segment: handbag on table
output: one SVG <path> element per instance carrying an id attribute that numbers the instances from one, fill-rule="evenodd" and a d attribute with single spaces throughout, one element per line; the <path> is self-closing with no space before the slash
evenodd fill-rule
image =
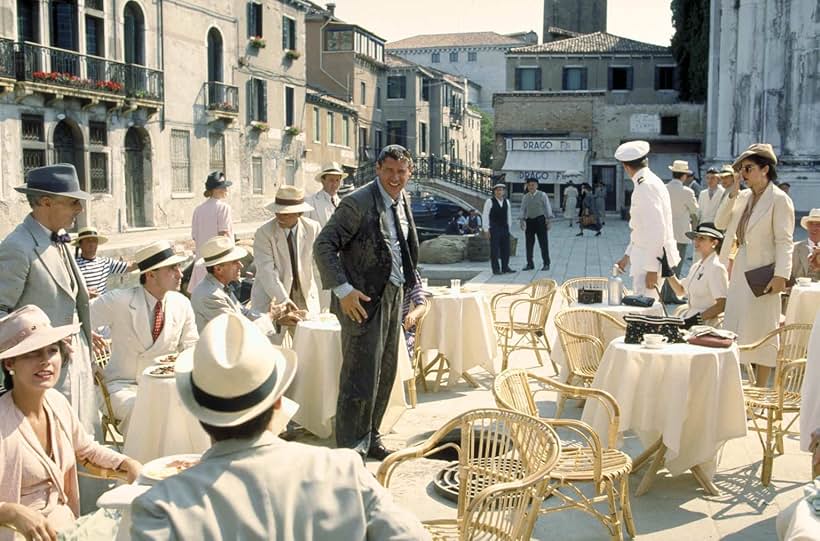
<path id="1" fill-rule="evenodd" d="M 685 324 L 683 318 L 664 316 L 631 314 L 627 314 L 622 317 L 627 325 L 624 342 L 628 344 L 640 344 L 643 340 L 644 334 L 659 334 L 666 337 L 668 343 L 681 343 L 685 342 L 681 331 Z"/>
<path id="2" fill-rule="evenodd" d="M 650 307 L 654 305 L 655 299 L 647 296 L 639 295 L 627 295 L 622 298 L 622 304 L 624 305 L 638 307 Z"/>
<path id="3" fill-rule="evenodd" d="M 603 290 L 599 289 L 592 289 L 578 288 L 578 304 L 601 304 L 603 301 Z"/>
<path id="4" fill-rule="evenodd" d="M 687 342 L 692 345 L 695 345 L 714 348 L 728 348 L 735 342 L 737 335 L 731 331 L 720 329 L 716 329 L 709 326 L 693 326 L 690 330 L 690 336 Z"/>

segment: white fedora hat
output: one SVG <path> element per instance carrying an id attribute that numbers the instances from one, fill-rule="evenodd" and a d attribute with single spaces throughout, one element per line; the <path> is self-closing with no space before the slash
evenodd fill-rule
<path id="1" fill-rule="evenodd" d="M 692 174 L 692 170 L 688 167 L 688 161 L 682 160 L 674 160 L 672 165 L 667 167 L 674 173 L 681 173 Z"/>
<path id="2" fill-rule="evenodd" d="M 106 236 L 100 234 L 95 227 L 85 227 L 80 229 L 75 238 L 71 242 L 72 245 L 77 245 L 81 240 L 91 238 L 96 238 L 99 244 L 104 244 L 109 240 Z"/>
<path id="3" fill-rule="evenodd" d="M 312 211 L 314 207 L 304 202 L 304 190 L 294 186 L 281 186 L 277 192 L 274 200 L 265 207 L 275 213 L 302 213 Z"/>
<path id="4" fill-rule="evenodd" d="M 184 262 L 187 258 L 183 256 L 175 254 L 174 249 L 168 241 L 156 241 L 142 248 L 136 252 L 135 257 L 137 264 L 137 268 L 134 272 L 141 274 L 164 267 L 178 264 Z"/>
<path id="5" fill-rule="evenodd" d="M 217 235 L 204 243 L 200 251 L 202 257 L 195 262 L 195 264 L 210 267 L 223 263 L 238 260 L 243 258 L 249 253 L 243 248 L 237 247 L 232 239 L 226 236 L 221 235 Z"/>
<path id="6" fill-rule="evenodd" d="M 251 420 L 271 407 L 282 396 L 294 377 L 297 365 L 295 352 L 274 347 L 261 330 L 241 314 L 228 313 L 217 316 L 205 326 L 196 345 L 184 351 L 178 356 L 175 367 L 175 374 L 177 389 L 184 405 L 197 418 L 208 425 L 224 427 L 235 426 Z"/>
<path id="7" fill-rule="evenodd" d="M 808 215 L 801 218 L 800 224 L 804 229 L 808 229 L 808 224 L 811 222 L 820 222 L 820 208 L 813 208 Z"/>
<path id="8" fill-rule="evenodd" d="M 324 166 L 323 168 L 314 178 L 317 182 L 321 182 L 324 175 L 329 174 L 341 175 L 341 181 L 348 177 L 348 175 L 337 162 L 332 162 Z"/>
<path id="9" fill-rule="evenodd" d="M 18 356 L 44 347 L 57 342 L 79 331 L 80 324 L 71 324 L 57 327 L 53 327 L 49 318 L 42 309 L 34 305 L 26 305 L 3 317 L 0 321 L 0 360 Z"/>

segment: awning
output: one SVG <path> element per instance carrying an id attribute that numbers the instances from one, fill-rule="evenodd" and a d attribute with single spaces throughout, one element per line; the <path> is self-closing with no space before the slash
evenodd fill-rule
<path id="1" fill-rule="evenodd" d="M 562 173 L 568 171 L 585 171 L 585 165 L 586 151 L 522 151 L 508 151 L 502 170 L 507 171 L 540 172 L 557 172 Z"/>

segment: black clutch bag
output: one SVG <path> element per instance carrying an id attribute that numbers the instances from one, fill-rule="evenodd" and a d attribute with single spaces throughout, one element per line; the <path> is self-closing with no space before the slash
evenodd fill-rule
<path id="1" fill-rule="evenodd" d="M 639 307 L 652 307 L 655 301 L 653 298 L 641 295 L 627 295 L 622 298 L 622 303 L 623 305 Z"/>
<path id="2" fill-rule="evenodd" d="M 603 290 L 597 289 L 588 289 L 578 288 L 578 304 L 601 304 L 603 301 Z"/>
<path id="3" fill-rule="evenodd" d="M 648 315 L 627 314 L 622 317 L 627 324 L 624 342 L 630 344 L 640 344 L 643 340 L 644 334 L 660 334 L 666 337 L 669 343 L 682 343 L 685 341 L 680 331 L 684 326 L 684 322 L 683 318 Z"/>

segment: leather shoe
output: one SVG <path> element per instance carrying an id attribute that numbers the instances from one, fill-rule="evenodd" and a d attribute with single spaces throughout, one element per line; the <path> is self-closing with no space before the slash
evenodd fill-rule
<path id="1" fill-rule="evenodd" d="M 503 272 L 504 273 L 506 274 L 515 273 L 516 271 L 510 268 L 506 268 L 508 269 L 504 269 Z"/>
<path id="2" fill-rule="evenodd" d="M 494 270 L 492 271 L 493 275 L 500 275 L 503 273 L 500 271 Z"/>
<path id="3" fill-rule="evenodd" d="M 550 265 L 548 264 L 544 264 L 541 269 L 543 271 L 549 271 L 550 269 Z"/>
<path id="4" fill-rule="evenodd" d="M 395 452 L 396 451 L 386 448 L 382 443 L 378 443 L 371 446 L 367 454 L 367 457 L 380 461 L 383 461 L 386 457 Z"/>
<path id="5" fill-rule="evenodd" d="M 523 271 L 534 270 L 534 265 L 528 264 L 522 269 Z"/>

